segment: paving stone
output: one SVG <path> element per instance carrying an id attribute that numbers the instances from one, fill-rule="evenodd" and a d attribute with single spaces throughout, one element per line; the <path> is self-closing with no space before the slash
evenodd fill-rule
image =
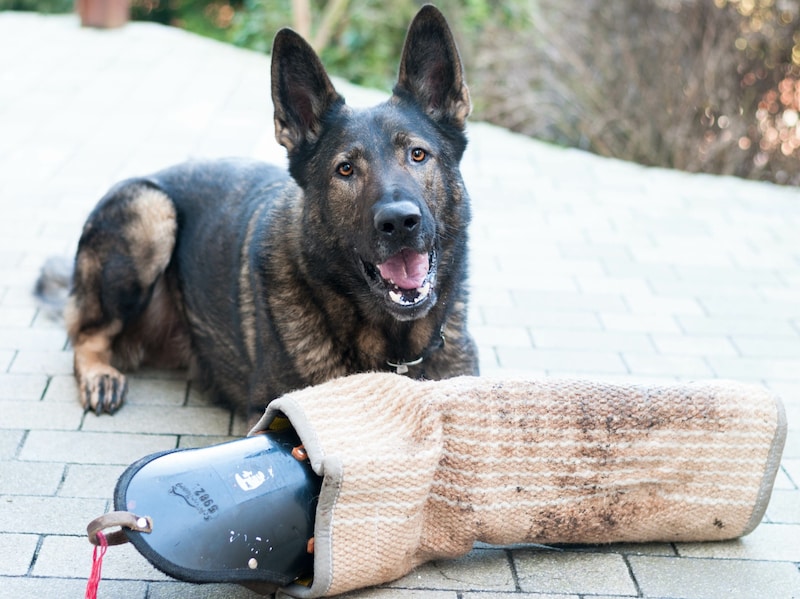
<path id="1" fill-rule="evenodd" d="M 800 524 L 800 498 L 794 487 L 787 485 L 786 489 L 777 488 L 777 484 L 773 490 L 771 499 L 767 509 L 766 516 L 770 523 L 789 524 Z M 797 543 L 800 544 L 800 539 Z"/>
<path id="2" fill-rule="evenodd" d="M 468 286 L 470 297 L 470 308 L 480 305 L 485 306 L 509 308 L 513 306 L 510 290 L 506 289 L 500 289 L 483 284 L 479 285 L 471 285 Z"/>
<path id="3" fill-rule="evenodd" d="M 0 374 L 0 400 L 38 400 L 42 398 L 48 383 L 48 376 L 41 374 L 6 374 Z"/>
<path id="4" fill-rule="evenodd" d="M 85 526 L 94 518 L 103 514 L 104 509 L 94 510 L 93 515 L 84 521 L 81 536 L 63 536 L 50 534 L 44 538 L 32 573 L 35 576 L 67 578 L 77 575 L 88 577 L 91 570 L 93 547 L 85 535 Z M 127 544 L 110 547 L 104 557 L 102 569 L 103 580 L 125 579 L 131 580 L 172 580 L 167 576 L 156 569 L 128 542 Z"/>
<path id="5" fill-rule="evenodd" d="M 48 534 L 85 534 L 86 526 L 90 521 L 105 511 L 106 502 L 101 500 L 52 497 L 2 495 L 0 499 L 0 532 Z"/>
<path id="6" fill-rule="evenodd" d="M 214 405 L 213 399 L 210 393 L 205 390 L 198 388 L 197 383 L 190 383 L 186 401 L 186 405 L 191 406 L 207 406 Z"/>
<path id="7" fill-rule="evenodd" d="M 25 435 L 25 432 L 20 430 L 4 430 L 0 429 L 0 459 L 5 460 L 10 459 L 16 455 L 22 443 L 22 441 Z"/>
<path id="8" fill-rule="evenodd" d="M 526 592 L 629 595 L 637 596 L 637 590 L 622 556 L 616 554 L 600 553 L 537 551 L 514 551 L 514 559 L 521 589 Z"/>
<path id="9" fill-rule="evenodd" d="M 106 433 L 51 431 L 34 430 L 29 433 L 19 454 L 20 460 L 93 464 L 121 464 L 128 465 L 146 455 L 176 447 L 178 441 L 174 435 L 138 435 L 122 433 Z"/>
<path id="10" fill-rule="evenodd" d="M 67 338 L 65 332 L 54 329 L 35 329 L 30 327 L 26 324 L 25 326 L 10 326 L 0 327 L 0 349 L 54 351 L 58 352 L 63 351 Z"/>
<path id="11" fill-rule="evenodd" d="M 14 350 L 0 350 L 0 372 L 7 372 L 12 364 L 18 353 Z"/>
<path id="12" fill-rule="evenodd" d="M 627 374 L 629 371 L 619 354 L 611 351 L 551 350 L 546 351 L 538 349 L 497 347 L 496 349 L 500 365 L 504 368 L 520 370 L 524 369 L 554 371 L 574 371 L 588 373 Z"/>
<path id="13" fill-rule="evenodd" d="M 13 306 L 14 300 L 14 295 L 10 293 L 6 293 L 1 304 L 2 308 L 0 311 L 0 327 L 21 326 L 26 326 L 32 322 L 36 313 L 36 309 L 29 306 Z M 10 269 L 0 269 L 0 272 L 8 272 Z M 27 294 L 30 295 L 30 290 Z"/>
<path id="14" fill-rule="evenodd" d="M 676 333 L 680 332 L 675 316 L 669 315 L 653 315 L 631 314 L 602 313 L 598 315 L 604 329 L 613 332 L 663 333 Z"/>
<path id="15" fill-rule="evenodd" d="M 150 582 L 148 588 L 150 588 L 146 599 L 264 599 L 264 595 L 253 592 L 242 586 L 234 584 L 195 584 L 175 581 L 177 582 Z"/>
<path id="16" fill-rule="evenodd" d="M 500 590 L 513 591 L 516 587 L 506 551 L 500 550 L 493 550 L 476 549 L 459 559 L 434 561 L 422 565 L 404 577 L 388 585 L 397 588 L 412 588 L 466 590 L 477 587 L 488 590 Z"/>
<path id="17" fill-rule="evenodd" d="M 626 294 L 623 298 L 626 305 L 633 314 L 645 315 L 675 315 L 684 314 L 701 315 L 704 313 L 702 307 L 692 298 L 666 298 L 657 296 L 650 293 L 638 293 L 636 294 Z"/>
<path id="18" fill-rule="evenodd" d="M 246 436 L 252 427 L 245 418 L 238 414 L 239 413 L 234 413 L 231 428 L 231 434 L 234 438 L 238 438 Z"/>
<path id="19" fill-rule="evenodd" d="M 780 284 L 780 279 L 777 270 L 767 269 L 725 269 L 697 266 L 681 265 L 675 269 L 681 279 L 689 282 L 698 281 L 708 284 L 725 284 L 732 283 L 745 288 L 754 284 Z"/>
<path id="20" fill-rule="evenodd" d="M 45 374 L 49 375 L 64 374 L 68 374 L 73 372 L 73 355 L 71 351 L 48 350 L 41 350 L 30 349 L 19 351 L 11 367 L 10 372 L 14 373 L 31 374 Z"/>
<path id="21" fill-rule="evenodd" d="M 667 598 L 716 599 L 723 597 L 727 599 L 752 599 L 756 598 L 785 599 L 796 599 L 800 583 L 800 574 L 794 564 L 782 562 L 769 562 L 738 560 L 700 559 L 684 559 L 661 557 L 629 557 L 632 571 L 645 598 Z"/>
<path id="22" fill-rule="evenodd" d="M 786 337 L 777 337 L 745 336 L 741 335 L 732 337 L 732 342 L 743 356 L 750 357 L 792 359 L 796 359 L 800 358 L 800 334 L 796 338 Z"/>
<path id="23" fill-rule="evenodd" d="M 788 456 L 784 451 L 784 458 L 782 461 L 782 467 L 790 478 L 796 488 L 800 487 L 800 455 L 796 455 Z M 791 458 L 793 459 L 787 459 L 787 457 Z"/>
<path id="24" fill-rule="evenodd" d="M 652 334 L 652 340 L 659 353 L 667 355 L 696 356 L 714 355 L 733 356 L 740 355 L 729 337 L 722 335 L 685 335 L 663 334 Z"/>
<path id="25" fill-rule="evenodd" d="M 230 427 L 230 411 L 225 409 L 216 407 L 177 407 L 166 405 L 136 405 L 132 403 L 124 406 L 111 417 L 95 417 L 90 412 L 83 422 L 83 430 L 101 432 L 145 433 L 151 434 L 226 435 Z"/>
<path id="26" fill-rule="evenodd" d="M 680 279 L 664 279 L 654 278 L 649 281 L 649 288 L 657 295 L 668 297 L 677 297 L 692 296 L 701 300 L 705 298 L 723 298 L 735 295 L 748 298 L 753 301 L 760 301 L 764 298 L 756 289 L 749 286 L 743 286 L 740 280 L 710 280 L 694 279 L 690 280 Z"/>
<path id="27" fill-rule="evenodd" d="M 666 264 L 676 268 L 680 272 L 681 265 L 698 265 L 715 268 L 723 269 L 732 267 L 731 258 L 726 250 L 713 248 L 709 244 L 709 240 L 704 240 L 694 243 L 685 238 L 678 241 L 674 238 L 669 238 L 660 237 L 661 247 L 651 248 L 640 248 L 635 255 L 636 260 L 645 264 Z"/>
<path id="28" fill-rule="evenodd" d="M 577 286 L 581 292 L 596 293 L 602 292 L 617 294 L 623 296 L 653 293 L 650 284 L 646 281 L 637 277 L 621 277 L 601 276 L 597 277 L 585 276 L 581 276 L 577 281 Z"/>
<path id="29" fill-rule="evenodd" d="M 798 281 L 790 282 L 780 285 L 761 285 L 757 287 L 758 297 L 769 300 L 776 299 L 780 301 L 800 302 L 800 293 L 795 283 Z"/>
<path id="30" fill-rule="evenodd" d="M 672 544 L 651 542 L 653 543 L 613 543 L 605 545 L 559 545 L 559 548 L 563 550 L 600 552 L 605 553 L 617 553 L 623 555 L 649 555 L 676 556 L 677 554 Z"/>
<path id="31" fill-rule="evenodd" d="M 570 243 L 556 243 L 562 255 L 568 258 L 578 258 L 594 260 L 600 258 L 614 258 L 619 257 L 626 258 L 630 258 L 630 249 L 628 245 L 624 243 L 582 243 L 572 242 Z"/>
<path id="32" fill-rule="evenodd" d="M 641 333 L 621 333 L 605 331 L 580 331 L 545 329 L 538 329 L 532 334 L 534 346 L 541 349 L 569 349 L 584 350 L 588 349 L 619 352 L 626 351 L 648 354 L 655 352 L 653 344 L 648 335 Z"/>
<path id="33" fill-rule="evenodd" d="M 58 495 L 62 497 L 77 497 L 107 499 L 111 498 L 118 479 L 126 467 L 121 465 L 83 464 L 68 464 L 66 468 L 66 474 L 63 482 L 58 491 Z"/>
<path id="34" fill-rule="evenodd" d="M 562 292 L 549 292 L 526 290 L 512 290 L 512 297 L 516 305 L 529 307 L 535 310 L 542 310 L 548 312 L 580 312 L 627 313 L 631 312 L 621 297 L 615 294 L 581 293 L 566 294 Z"/>
<path id="35" fill-rule="evenodd" d="M 427 590 L 400 588 L 368 588 L 337 596 L 338 599 L 458 599 L 458 594 L 453 591 Z M 515 594 L 512 599 L 517 599 Z"/>
<path id="36" fill-rule="evenodd" d="M 783 459 L 788 460 L 796 458 L 800 458 L 800 430 L 796 429 L 788 429 L 787 438 L 783 453 Z M 798 477 L 792 474 L 793 470 L 787 470 L 790 474 L 797 485 Z"/>
<path id="37" fill-rule="evenodd" d="M 512 593 L 478 592 L 467 592 L 461 594 L 461 599 L 580 599 L 579 595 L 567 594 L 520 593 L 518 592 Z M 600 599 L 593 595 L 591 599 Z"/>
<path id="38" fill-rule="evenodd" d="M 37 545 L 39 541 L 39 536 L 31 534 L 10 534 L 2 533 L 0 536 L 0 596 L 3 592 L 2 582 L 2 576 L 22 576 L 27 573 L 33 560 Z"/>
<path id="39" fill-rule="evenodd" d="M 482 351 L 480 365 L 480 376 L 490 378 L 516 378 L 520 379 L 539 378 L 549 376 L 562 376 L 562 373 L 557 371 L 549 371 L 526 367 L 522 365 L 518 368 L 506 366 L 501 366 L 497 360 L 489 361 L 493 357 L 494 348 L 478 348 Z M 568 373 L 563 376 L 578 377 L 573 373 Z"/>
<path id="40" fill-rule="evenodd" d="M 185 380 L 177 379 L 168 380 L 153 378 L 144 378 L 138 375 L 128 376 L 128 388 L 127 405 L 158 405 L 181 406 L 186 402 L 188 384 Z"/>
<path id="41" fill-rule="evenodd" d="M 486 306 L 480 309 L 485 324 L 491 326 L 521 326 L 531 327 L 534 331 L 541 328 L 576 330 L 601 330 L 601 323 L 596 314 L 588 312 L 559 312 L 536 310 L 532 308 L 525 308 L 515 307 L 509 308 Z"/>
<path id="42" fill-rule="evenodd" d="M 769 380 L 766 385 L 781 398 L 787 413 L 788 421 L 792 427 L 800 428 L 800 381 L 783 381 Z"/>
<path id="43" fill-rule="evenodd" d="M 692 356 L 658 355 L 648 355 L 640 353 L 623 352 L 622 357 L 631 373 L 637 376 L 646 376 L 659 375 L 692 378 L 711 378 L 715 375 L 705 358 Z"/>
<path id="44" fill-rule="evenodd" d="M 500 266 L 488 264 L 470 271 L 469 280 L 475 282 L 469 289 L 474 290 L 488 290 L 484 296 L 470 294 L 471 301 L 481 301 L 477 298 L 483 297 L 487 299 L 486 305 L 506 305 L 501 302 L 492 301 L 495 297 L 491 292 L 502 292 L 498 299 L 503 300 L 508 299 L 508 305 L 518 304 L 520 300 L 518 294 L 527 292 L 538 293 L 551 293 L 556 292 L 564 294 L 566 292 L 570 295 L 580 295 L 581 291 L 577 288 L 574 275 L 566 273 L 556 273 L 548 271 L 544 274 L 533 273 L 523 278 L 516 278 L 514 271 L 514 266 L 501 257 L 494 256 L 494 259 L 499 262 Z M 513 290 L 507 288 L 513 280 Z"/>
<path id="45" fill-rule="evenodd" d="M 771 503 L 775 500 L 776 492 L 782 490 L 787 490 L 792 491 L 797 490 L 797 486 L 793 483 L 786 470 L 783 465 L 777 471 L 773 487 L 773 493 L 770 502 Z"/>
<path id="46" fill-rule="evenodd" d="M 793 302 L 772 301 L 768 302 L 762 301 L 754 302 L 742 297 L 728 297 L 726 298 L 707 298 L 702 301 L 704 312 L 712 317 L 749 316 L 768 311 L 772 317 L 792 318 L 798 316 L 797 304 Z"/>
<path id="47" fill-rule="evenodd" d="M 49 383 L 42 399 L 47 402 L 68 402 L 76 408 L 79 412 L 82 411 L 78 397 L 79 396 L 78 387 L 74 375 L 72 373 L 68 374 L 55 375 L 49 378 Z"/>
<path id="48" fill-rule="evenodd" d="M 503 346 L 509 348 L 519 347 L 526 348 L 531 348 L 531 338 L 527 329 L 523 327 L 509 327 L 471 326 L 470 331 L 478 346 Z"/>
<path id="49" fill-rule="evenodd" d="M 719 335 L 746 336 L 750 335 L 757 336 L 778 336 L 796 339 L 797 332 L 788 320 L 774 317 L 768 313 L 759 317 L 750 316 L 728 317 L 720 317 L 681 315 L 675 316 L 682 332 L 691 335 Z"/>
<path id="50" fill-rule="evenodd" d="M 77 406 L 37 401 L 26 401 L 0 400 L 0 412 L 4 413 L 0 423 L 0 428 L 23 429 L 76 430 L 80 425 L 83 415 L 82 410 Z"/>
<path id="51" fill-rule="evenodd" d="M 679 555 L 689 557 L 760 560 L 796 562 L 800 562 L 800 524 L 780 524 L 760 523 L 751 534 L 735 540 L 713 543 L 677 543 L 676 547 Z"/>
<path id="52" fill-rule="evenodd" d="M 788 381 L 800 381 L 800 359 L 780 359 L 709 356 L 708 360 L 711 367 L 717 376 L 721 378 L 774 379 Z"/>
<path id="53" fill-rule="evenodd" d="M 15 599 L 25 597 L 46 597 L 50 598 L 63 597 L 84 597 L 87 579 L 69 578 L 10 577 L 0 576 L 0 597 L 4 599 Z M 102 579 L 98 588 L 98 597 L 105 598 L 144 599 L 147 595 L 147 584 L 139 581 L 118 581 Z M 89 572 L 87 568 L 86 578 Z"/>
<path id="54" fill-rule="evenodd" d="M 197 436 L 193 435 L 181 435 L 179 442 L 179 447 L 183 449 L 190 448 L 200 448 L 232 441 L 242 438 L 246 432 L 244 434 L 235 436 L 231 435 L 215 436 L 207 436 L 201 435 Z"/>
<path id="55" fill-rule="evenodd" d="M 64 465 L 60 463 L 36 462 L 27 462 L 12 460 L 0 462 L 0 495 L 53 495 L 60 484 L 64 473 Z"/>
<path id="56" fill-rule="evenodd" d="M 636 278 L 648 280 L 663 280 L 674 281 L 679 279 L 673 266 L 666 264 L 658 264 L 650 263 L 646 264 L 630 259 L 623 259 L 618 257 L 613 259 L 607 259 L 603 260 L 603 274 L 617 278 Z"/>

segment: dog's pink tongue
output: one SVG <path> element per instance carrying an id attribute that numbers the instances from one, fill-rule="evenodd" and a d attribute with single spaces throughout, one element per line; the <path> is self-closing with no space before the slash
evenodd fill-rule
<path id="1" fill-rule="evenodd" d="M 408 249 L 404 249 L 377 266 L 382 278 L 392 282 L 401 289 L 408 290 L 420 288 L 423 284 L 429 269 L 429 258 L 427 254 L 418 254 Z"/>

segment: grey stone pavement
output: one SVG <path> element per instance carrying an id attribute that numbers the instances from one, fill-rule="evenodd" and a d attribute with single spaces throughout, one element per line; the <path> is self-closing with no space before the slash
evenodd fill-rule
<path id="1" fill-rule="evenodd" d="M 463 170 L 474 201 L 471 256 L 471 327 L 480 345 L 482 370 L 486 374 L 571 375 L 618 381 L 664 381 L 722 377 L 762 383 L 783 395 L 791 430 L 765 521 L 748 537 L 724 543 L 619 545 L 557 549 L 479 547 L 462 559 L 428 564 L 393 584 L 352 594 L 358 598 L 467 599 L 579 598 L 790 599 L 800 594 L 800 191 L 765 184 L 646 168 L 544 144 L 475 122 Z M 109 185 L 122 177 L 147 172 L 190 157 L 244 155 L 284 162 L 283 151 L 273 141 L 266 57 L 153 24 L 132 24 L 115 31 L 82 30 L 75 18 L 0 12 L 0 597 L 82 597 L 92 552 L 84 534 L 86 522 L 108 509 L 116 479 L 129 463 L 156 450 L 209 444 L 245 434 L 244 424 L 191 389 L 180 372 L 147 371 L 132 378 L 129 403 L 113 417 L 84 414 L 78 405 L 65 333 L 34 301 L 30 290 L 45 257 L 73 253 L 84 217 Z M 130 545 L 108 549 L 100 598 L 231 598 L 256 596 L 235 585 L 197 586 L 176 582 L 155 571 Z M 340 84 L 352 103 L 372 102 L 375 93 Z"/>

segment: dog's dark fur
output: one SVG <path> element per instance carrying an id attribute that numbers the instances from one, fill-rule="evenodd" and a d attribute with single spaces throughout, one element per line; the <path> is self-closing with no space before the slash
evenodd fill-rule
<path id="1" fill-rule="evenodd" d="M 282 169 L 243 159 L 186 163 L 149 176 L 127 180 L 112 188 L 90 215 L 80 240 L 66 314 L 81 399 L 87 409 L 112 412 L 121 405 L 127 388 L 121 371 L 146 363 L 164 367 L 193 366 L 221 398 L 247 412 L 261 411 L 268 402 L 286 392 L 354 372 L 393 369 L 406 362 L 409 376 L 434 379 L 477 373 L 477 353 L 466 328 L 467 306 L 465 283 L 469 200 L 458 169 L 466 144 L 464 126 L 471 106 L 458 53 L 446 22 L 439 11 L 427 5 L 418 14 L 409 28 L 395 91 L 387 102 L 366 110 L 354 110 L 337 94 L 312 48 L 296 33 L 283 29 L 275 38 L 272 59 L 272 86 L 277 140 L 288 150 L 290 179 Z"/>

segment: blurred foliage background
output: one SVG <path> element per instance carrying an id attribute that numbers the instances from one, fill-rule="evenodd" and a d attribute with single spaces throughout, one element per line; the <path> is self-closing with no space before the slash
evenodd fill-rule
<path id="1" fill-rule="evenodd" d="M 782 184 L 800 184 L 800 0 L 437 0 L 458 38 L 475 107 L 473 116 L 549 142 L 650 165 L 767 180 Z M 266 53 L 278 28 L 290 24 L 313 43 L 330 72 L 362 85 L 391 89 L 407 24 L 423 2 L 416 0 L 254 0 L 131 0 L 133 19 L 157 21 Z M 72 10 L 72 0 L 0 0 L 0 8 L 60 12 Z"/>

